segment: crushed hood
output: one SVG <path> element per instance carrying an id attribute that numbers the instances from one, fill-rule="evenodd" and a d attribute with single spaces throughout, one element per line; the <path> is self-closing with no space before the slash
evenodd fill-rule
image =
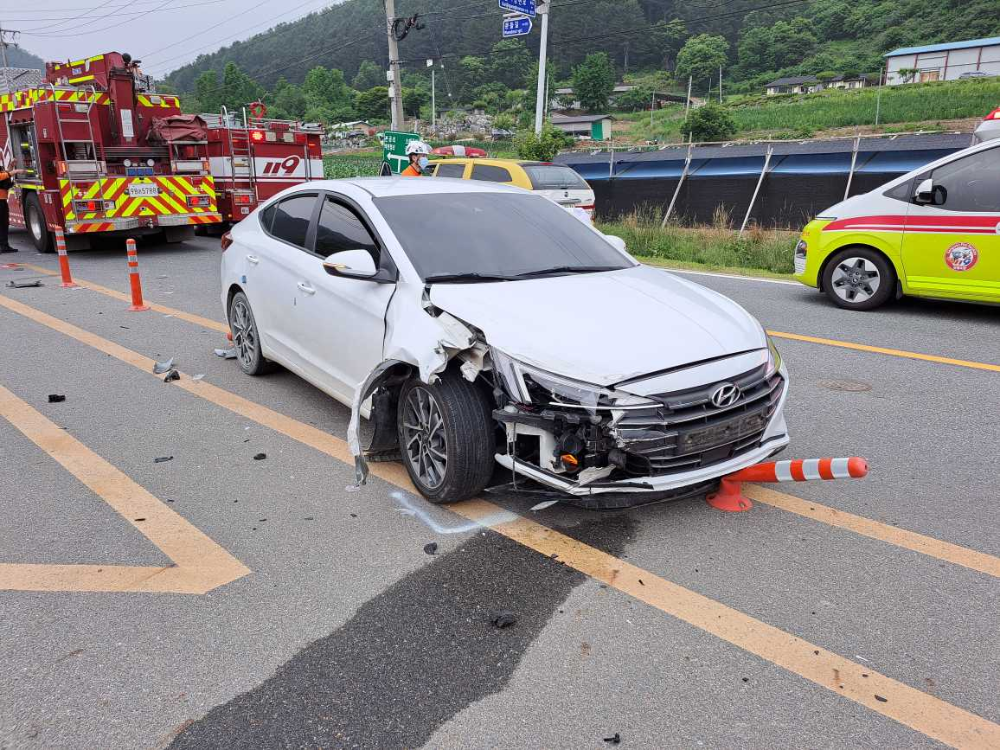
<path id="1" fill-rule="evenodd" d="M 432 303 L 484 332 L 487 343 L 524 362 L 573 379 L 605 386 L 642 375 L 767 346 L 760 324 L 734 301 L 705 288 L 646 265 L 618 271 L 572 275 L 522 281 L 473 284 L 437 284 L 430 289 Z"/>

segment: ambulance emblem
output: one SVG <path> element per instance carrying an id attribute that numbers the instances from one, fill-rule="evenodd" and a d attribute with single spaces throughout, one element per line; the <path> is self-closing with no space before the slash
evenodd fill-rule
<path id="1" fill-rule="evenodd" d="M 979 257 L 978 250 L 971 244 L 963 242 L 959 242 L 948 248 L 945 254 L 945 261 L 949 268 L 954 271 L 963 272 L 969 270 L 977 264 Z"/>

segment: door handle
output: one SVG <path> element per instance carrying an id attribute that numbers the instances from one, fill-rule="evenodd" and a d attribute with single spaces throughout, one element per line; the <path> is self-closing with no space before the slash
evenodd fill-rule
<path id="1" fill-rule="evenodd" d="M 259 258 L 257 256 L 251 255 L 247 255 L 246 257 L 247 261 L 256 266 L 259 262 Z"/>
<path id="2" fill-rule="evenodd" d="M 307 294 L 311 295 L 315 294 L 316 290 L 305 282 L 298 282 L 297 284 L 298 288 Z"/>

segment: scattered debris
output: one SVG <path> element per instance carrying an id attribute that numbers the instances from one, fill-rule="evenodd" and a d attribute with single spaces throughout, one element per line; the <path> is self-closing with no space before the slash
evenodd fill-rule
<path id="1" fill-rule="evenodd" d="M 137 522 L 141 522 L 146 521 L 146 518 L 145 517 L 141 517 L 139 518 L 135 518 L 134 521 Z"/>
<path id="2" fill-rule="evenodd" d="M 547 500 L 539 503 L 533 506 L 530 510 L 534 512 L 540 511 L 550 507 L 560 502 L 559 500 Z"/>
<path id="3" fill-rule="evenodd" d="M 350 513 L 350 517 L 355 518 L 359 517 L 356 515 L 358 514 L 353 513 Z"/>
<path id="4" fill-rule="evenodd" d="M 66 401 L 66 396 L 62 394 L 48 394 L 48 403 L 57 403 Z"/>
<path id="5" fill-rule="evenodd" d="M 314 519 L 314 517 L 310 517 L 305 517 L 304 520 L 309 521 L 315 520 Z"/>
<path id="6" fill-rule="evenodd" d="M 154 374 L 164 374 L 174 368 L 174 359 L 172 358 L 164 362 L 154 362 L 153 371 Z"/>
<path id="7" fill-rule="evenodd" d="M 603 739 L 604 742 L 613 745 L 617 745 L 621 743 L 621 738 L 620 733 L 616 733 L 611 737 L 607 737 Z"/>
<path id="8" fill-rule="evenodd" d="M 638 579 L 639 584 L 644 586 L 645 585 L 642 579 Z"/>
<path id="9" fill-rule="evenodd" d="M 499 612 L 492 617 L 490 621 L 493 626 L 499 629 L 504 629 L 513 625 L 516 623 L 517 619 L 514 613 L 506 610 Z"/>
<path id="10" fill-rule="evenodd" d="M 199 374 L 197 374 L 192 377 L 192 380 L 197 381 L 202 380 L 205 376 L 204 372 Z"/>
<path id="11" fill-rule="evenodd" d="M 235 359 L 237 355 L 235 347 L 230 347 L 232 348 L 224 349 L 218 348 L 214 349 L 215 355 L 220 357 L 224 359 Z"/>
<path id="12" fill-rule="evenodd" d="M 253 456 L 253 460 L 263 460 L 267 458 L 266 453 L 258 453 Z"/>
<path id="13" fill-rule="evenodd" d="M 432 542 L 425 545 L 423 549 L 426 554 L 434 556 L 438 548 L 438 544 L 436 542 Z"/>
<path id="14" fill-rule="evenodd" d="M 879 695 L 875 694 L 874 696 L 878 702 L 887 702 L 887 698 L 883 697 Z"/>
<path id="15" fill-rule="evenodd" d="M 178 371 L 172 368 L 164 377 L 162 381 L 166 383 L 180 380 L 180 375 Z"/>
<path id="16" fill-rule="evenodd" d="M 743 677 L 742 680 L 744 683 L 748 683 L 749 682 L 749 678 L 747 677 Z"/>
<path id="17" fill-rule="evenodd" d="M 130 330 L 130 327 L 122 325 L 120 325 L 119 328 L 127 330 Z"/>
<path id="18" fill-rule="evenodd" d="M 44 286 L 40 280 L 26 281 L 19 281 L 9 280 L 6 286 L 10 288 L 20 288 L 39 287 Z"/>
<path id="19" fill-rule="evenodd" d="M 165 456 L 161 457 L 158 457 L 154 458 L 154 463 L 160 463 L 167 462 L 173 460 L 173 456 Z"/>

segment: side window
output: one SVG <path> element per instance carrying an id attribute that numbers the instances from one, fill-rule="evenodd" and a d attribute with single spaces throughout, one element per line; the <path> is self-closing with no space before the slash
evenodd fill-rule
<path id="1" fill-rule="evenodd" d="M 944 188 L 943 200 L 938 207 L 951 211 L 974 212 L 1000 212 L 1000 148 L 993 148 L 986 151 L 979 152 L 942 166 L 933 171 L 931 175 L 935 186 Z"/>
<path id="2" fill-rule="evenodd" d="M 443 177 L 462 178 L 464 174 L 465 164 L 459 163 L 443 163 L 438 165 L 435 174 L 436 177 Z"/>
<path id="3" fill-rule="evenodd" d="M 912 198 L 914 186 L 913 180 L 909 179 L 887 191 L 882 195 L 903 202 L 910 202 Z"/>
<path id="4" fill-rule="evenodd" d="M 276 211 L 270 233 L 277 238 L 306 250 L 306 241 L 311 218 L 316 205 L 316 194 L 309 194 L 296 196 L 283 200 L 276 206 Z"/>
<path id="5" fill-rule="evenodd" d="M 318 221 L 315 248 L 316 254 L 325 257 L 341 251 L 363 249 L 371 253 L 376 266 L 379 264 L 379 253 L 377 243 L 357 214 L 350 208 L 333 200 L 328 196 L 324 201 Z"/>
<path id="6" fill-rule="evenodd" d="M 259 216 L 259 220 L 262 227 L 265 231 L 270 232 L 274 217 L 277 207 L 277 203 L 273 203 L 261 212 Z"/>
<path id="7" fill-rule="evenodd" d="M 510 173 L 507 169 L 493 165 L 475 164 L 472 170 L 471 179 L 475 180 L 504 183 L 511 182 L 512 178 Z"/>

